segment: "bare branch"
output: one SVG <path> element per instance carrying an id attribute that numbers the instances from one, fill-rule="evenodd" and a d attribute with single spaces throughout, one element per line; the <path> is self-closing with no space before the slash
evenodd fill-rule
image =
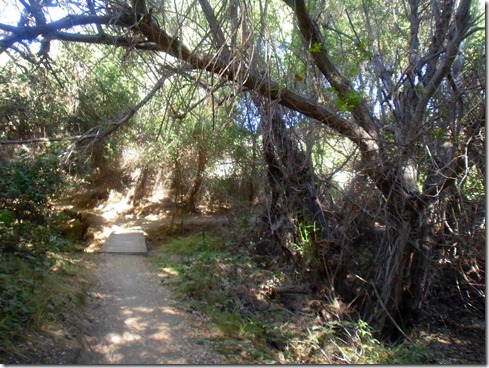
<path id="1" fill-rule="evenodd" d="M 68 33 L 64 32 L 56 32 L 49 36 L 51 40 L 59 40 L 64 41 L 85 43 L 94 44 L 101 44 L 124 47 L 131 47 L 139 50 L 158 51 L 162 51 L 157 44 L 150 42 L 143 38 L 136 38 L 120 36 L 110 36 L 106 34 L 89 35 Z"/>
<path id="2" fill-rule="evenodd" d="M 428 102 L 440 85 L 442 81 L 448 74 L 455 58 L 459 51 L 458 49 L 460 44 L 463 40 L 470 25 L 470 14 L 471 0 L 465 0 L 460 2 L 460 4 L 455 15 L 455 18 L 450 28 L 448 36 L 448 43 L 443 62 L 438 67 L 432 77 L 427 83 L 423 92 L 423 98 L 420 99 L 417 111 L 416 121 L 420 121 Z"/>
<path id="3" fill-rule="evenodd" d="M 79 135 L 75 136 L 60 137 L 40 138 L 36 138 L 16 140 L 8 140 L 0 141 L 0 145 L 18 145 L 38 143 L 45 143 L 65 141 L 74 141 L 79 140 L 85 136 L 86 137 L 88 136 L 86 135 Z M 94 136 L 96 135 L 88 135 L 92 138 L 96 137 Z"/>
<path id="4" fill-rule="evenodd" d="M 94 15 L 95 17 L 96 13 L 95 8 L 92 0 L 87 0 L 87 5 L 90 11 L 91 15 Z M 100 34 L 104 34 L 103 28 L 102 28 L 100 24 L 97 24 L 96 26 L 99 33 Z"/>
<path id="5" fill-rule="evenodd" d="M 222 49 L 224 59 L 227 60 L 229 59 L 230 55 L 229 47 L 226 42 L 226 39 L 217 19 L 215 15 L 213 10 L 207 0 L 199 0 L 202 10 L 208 22 L 211 29 L 215 45 L 217 48 Z"/>
<path id="6" fill-rule="evenodd" d="M 4 51 L 15 43 L 24 40 L 34 40 L 40 36 L 47 36 L 62 29 L 67 29 L 79 26 L 93 24 L 110 24 L 112 19 L 110 16 L 76 15 L 70 15 L 66 17 L 48 24 L 45 24 L 32 27 L 27 26 L 25 27 L 17 27 L 4 24 L 0 24 L 0 30 L 3 30 L 13 34 L 0 40 L 0 53 Z"/>

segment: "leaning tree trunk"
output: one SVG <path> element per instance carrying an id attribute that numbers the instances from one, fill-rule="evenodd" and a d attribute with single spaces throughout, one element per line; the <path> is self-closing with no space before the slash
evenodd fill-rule
<path id="1" fill-rule="evenodd" d="M 186 208 L 188 212 L 195 212 L 197 207 L 198 197 L 199 192 L 202 186 L 204 179 L 204 175 L 207 162 L 207 158 L 205 150 L 201 147 L 198 148 L 197 166 L 197 170 L 196 175 L 193 182 L 188 194 L 186 202 Z"/>
<path id="2" fill-rule="evenodd" d="M 267 177 L 270 190 L 270 201 L 268 205 L 267 223 L 272 235 L 286 253 L 291 253 L 287 250 L 287 244 L 297 236 L 299 221 L 307 225 L 314 225 L 316 240 L 332 238 L 331 231 L 316 192 L 314 173 L 311 163 L 287 130 L 284 122 L 278 113 L 273 113 L 273 117 L 268 117 L 262 112 L 263 152 L 267 168 Z"/>
<path id="3" fill-rule="evenodd" d="M 145 165 L 138 179 L 135 189 L 133 197 L 133 206 L 137 206 L 141 203 L 140 202 L 144 197 L 146 193 L 146 187 L 149 174 L 149 165 Z"/>
<path id="4" fill-rule="evenodd" d="M 434 225 L 436 221 L 434 203 L 422 208 L 415 209 L 409 204 L 400 202 L 396 204 L 390 202 L 387 209 L 388 218 L 385 235 L 380 246 L 375 263 L 376 265 L 375 274 L 372 283 L 374 301 L 369 312 L 369 321 L 381 331 L 383 336 L 395 339 L 405 335 L 405 329 L 410 328 L 418 316 L 422 306 L 431 259 L 432 247 L 435 243 L 434 238 Z"/>

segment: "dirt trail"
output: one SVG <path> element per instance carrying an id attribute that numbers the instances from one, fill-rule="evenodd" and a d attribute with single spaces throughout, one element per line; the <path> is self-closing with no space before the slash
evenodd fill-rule
<path id="1" fill-rule="evenodd" d="M 97 252 L 100 247 L 111 231 L 126 230 L 138 230 L 149 231 L 171 221 L 164 216 L 148 220 L 142 217 L 125 214 L 128 206 L 122 202 L 109 202 L 95 210 L 94 222 L 90 226 L 96 231 L 94 242 L 87 248 L 88 256 L 94 263 L 95 282 L 90 291 L 85 312 L 90 322 L 85 326 L 81 341 L 83 347 L 76 360 L 76 364 L 218 364 L 223 362 L 221 356 L 213 351 L 212 343 L 206 339 L 209 335 L 203 330 L 198 317 L 184 311 L 185 306 L 177 302 L 168 286 L 162 284 L 157 268 L 151 261 L 151 251 L 146 255 L 107 254 Z"/>
<path id="2" fill-rule="evenodd" d="M 92 289 L 87 310 L 91 322 L 86 335 L 82 337 L 83 347 L 76 364 L 218 364 L 221 357 L 211 352 L 211 345 L 200 337 L 188 315 L 179 308 L 170 291 L 161 284 L 156 269 L 145 256 L 110 254 L 92 254 L 96 258 L 96 282 Z"/>

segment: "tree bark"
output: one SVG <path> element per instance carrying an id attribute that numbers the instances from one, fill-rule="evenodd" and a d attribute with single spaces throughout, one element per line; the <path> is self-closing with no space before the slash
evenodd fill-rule
<path id="1" fill-rule="evenodd" d="M 311 164 L 287 130 L 284 122 L 279 113 L 273 112 L 271 117 L 262 111 L 262 123 L 264 155 L 267 166 L 267 174 L 268 182 L 271 192 L 269 208 L 269 220 L 271 232 L 275 235 L 282 246 L 286 246 L 290 239 L 298 234 L 298 227 L 301 222 L 307 226 L 313 225 L 317 232 L 310 235 L 318 238 L 309 240 L 332 240 L 332 232 L 322 209 L 315 187 L 314 172 Z"/>
<path id="2" fill-rule="evenodd" d="M 187 212 L 195 212 L 197 208 L 198 196 L 200 190 L 202 186 L 204 179 L 204 175 L 207 162 L 207 158 L 205 150 L 202 147 L 198 147 L 197 158 L 197 171 L 191 188 L 188 193 L 186 201 Z"/>
<path id="3" fill-rule="evenodd" d="M 144 197 L 145 193 L 146 185 L 149 173 L 149 166 L 145 165 L 138 179 L 135 189 L 133 199 L 133 206 L 138 206 L 142 198 Z"/>

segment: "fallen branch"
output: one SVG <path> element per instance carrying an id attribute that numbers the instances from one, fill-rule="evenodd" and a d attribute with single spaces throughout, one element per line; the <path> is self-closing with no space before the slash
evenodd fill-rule
<path id="1" fill-rule="evenodd" d="M 273 287 L 269 290 L 269 294 L 271 298 L 275 298 L 277 295 L 286 294 L 309 294 L 310 292 L 310 288 L 306 285 L 289 285 L 287 286 L 281 286 Z"/>
<path id="2" fill-rule="evenodd" d="M 63 141 L 75 141 L 80 139 L 84 136 L 82 135 L 78 135 L 76 136 L 60 137 L 40 138 L 36 138 L 20 140 L 12 140 L 0 141 L 0 145 L 17 145 L 26 144 L 41 143 L 45 143 Z"/>

